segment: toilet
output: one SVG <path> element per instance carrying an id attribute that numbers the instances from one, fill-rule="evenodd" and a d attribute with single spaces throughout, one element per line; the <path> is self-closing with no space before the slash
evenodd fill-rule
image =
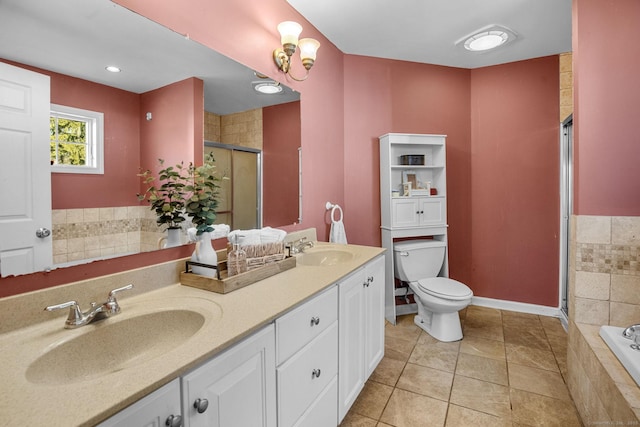
<path id="1" fill-rule="evenodd" d="M 413 320 L 417 325 L 439 341 L 449 342 L 460 340 L 463 336 L 458 312 L 470 304 L 473 293 L 465 284 L 445 277 L 438 277 L 445 258 L 446 248 L 446 242 L 431 240 L 413 240 L 394 243 L 395 276 L 399 279 L 408 283 L 414 294 L 418 309 L 418 313 Z"/>

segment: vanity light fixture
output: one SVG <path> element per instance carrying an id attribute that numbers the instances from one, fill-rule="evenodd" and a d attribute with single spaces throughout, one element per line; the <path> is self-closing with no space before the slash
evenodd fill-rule
<path id="1" fill-rule="evenodd" d="M 121 72 L 121 69 L 119 67 L 115 66 L 108 66 L 104 68 L 106 69 L 106 70 L 113 73 L 117 73 Z"/>
<path id="2" fill-rule="evenodd" d="M 496 48 L 516 39 L 516 34 L 508 28 L 497 25 L 490 25 L 479 30 L 457 41 L 456 44 L 462 44 L 466 50 L 477 52 L 487 51 Z"/>
<path id="3" fill-rule="evenodd" d="M 321 44 L 317 40 L 310 38 L 297 39 L 302 31 L 302 27 L 298 23 L 291 21 L 284 21 L 277 26 L 279 33 L 280 31 L 282 48 L 276 48 L 273 52 L 273 59 L 279 69 L 296 81 L 303 81 L 307 78 L 316 58 L 317 51 Z M 300 55 L 302 63 L 306 70 L 305 76 L 301 78 L 297 78 L 291 74 L 291 58 L 295 51 L 298 46 L 300 50 Z"/>

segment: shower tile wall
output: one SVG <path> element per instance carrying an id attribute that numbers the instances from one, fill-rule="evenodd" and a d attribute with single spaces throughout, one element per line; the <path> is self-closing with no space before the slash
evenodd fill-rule
<path id="1" fill-rule="evenodd" d="M 162 233 L 155 223 L 155 215 L 147 206 L 130 206 L 126 207 L 74 209 L 52 210 L 53 232 L 53 250 L 54 264 L 58 264 L 92 258 L 124 254 L 156 249 Z"/>
<path id="2" fill-rule="evenodd" d="M 573 283 L 570 287 L 570 316 L 574 322 L 601 325 L 627 326 L 640 321 L 640 217 L 576 216 L 572 220 L 574 241 L 572 250 L 574 267 Z"/>

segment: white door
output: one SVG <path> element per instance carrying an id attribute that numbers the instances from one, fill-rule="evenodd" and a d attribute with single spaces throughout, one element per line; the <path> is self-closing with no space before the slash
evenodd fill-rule
<path id="1" fill-rule="evenodd" d="M 50 84 L 49 77 L 0 62 L 0 275 L 4 277 L 11 275 L 24 274 L 49 268 L 52 263 L 52 236 L 38 237 L 35 232 L 39 229 L 45 229 L 44 234 L 51 230 L 51 188 L 49 142 Z"/>

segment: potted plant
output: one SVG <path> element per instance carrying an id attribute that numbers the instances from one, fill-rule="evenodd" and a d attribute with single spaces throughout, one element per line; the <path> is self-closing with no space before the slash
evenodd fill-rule
<path id="1" fill-rule="evenodd" d="M 139 200 L 147 200 L 150 204 L 150 208 L 156 212 L 157 217 L 156 221 L 159 226 L 166 225 L 169 237 L 167 247 L 175 246 L 169 243 L 174 230 L 180 230 L 180 224 L 186 220 L 185 215 L 191 217 L 193 223 L 197 230 L 197 236 L 213 231 L 213 226 L 216 216 L 215 210 L 218 205 L 219 178 L 216 173 L 213 154 L 209 152 L 202 166 L 196 166 L 192 163 L 185 167 L 183 162 L 176 165 L 163 168 L 158 173 L 159 186 L 153 185 L 156 178 L 150 170 L 146 170 L 139 174 L 145 184 L 149 185 L 145 193 L 137 195 Z M 164 166 L 164 159 L 158 159 L 160 166 Z M 177 233 L 179 242 L 179 231 Z"/>

